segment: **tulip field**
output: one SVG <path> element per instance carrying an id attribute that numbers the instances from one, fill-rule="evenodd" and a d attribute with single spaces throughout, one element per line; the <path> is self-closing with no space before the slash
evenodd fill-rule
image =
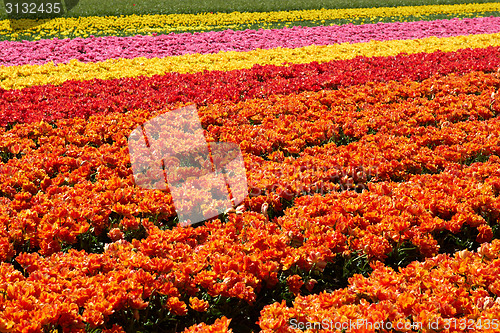
<path id="1" fill-rule="evenodd" d="M 39 22 L 0 20 L 0 333 L 75 332 L 232 332 L 236 333 L 277 332 L 500 332 L 500 2 L 413 5 L 410 1 L 385 7 L 366 0 L 364 8 L 262 9 L 258 2 L 240 11 L 196 8 L 191 12 L 134 14 L 129 0 L 123 15 L 100 13 L 93 7 L 74 6 L 76 13 Z M 187 106 L 197 111 L 206 143 L 234 143 L 240 148 L 248 192 L 241 203 L 197 224 L 181 223 L 171 189 L 141 188 L 134 173 L 130 147 L 131 133 L 147 122 Z M 214 207 L 200 203 L 197 208 L 203 215 L 214 211 Z M 137 1 L 138 8 L 145 11 L 149 2 Z"/>

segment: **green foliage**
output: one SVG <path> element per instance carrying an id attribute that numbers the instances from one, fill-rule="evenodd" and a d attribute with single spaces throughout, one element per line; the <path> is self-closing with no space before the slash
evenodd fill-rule
<path id="1" fill-rule="evenodd" d="M 89 229 L 88 231 L 77 236 L 78 243 L 70 246 L 70 248 L 73 248 L 77 250 L 84 250 L 88 253 L 104 253 L 104 247 L 106 243 L 110 243 L 112 242 L 109 238 L 105 232 L 103 232 L 99 235 L 95 235 L 92 230 Z"/>
<path id="2" fill-rule="evenodd" d="M 421 261 L 424 259 L 419 250 L 417 246 L 408 241 L 402 243 L 394 245 L 392 251 L 388 255 L 384 263 L 387 266 L 391 267 L 396 271 L 400 268 L 404 268 L 409 264 L 414 261 Z"/>
<path id="3" fill-rule="evenodd" d="M 349 136 L 345 134 L 342 128 L 341 128 L 338 133 L 334 134 L 332 137 L 328 138 L 321 143 L 320 146 L 328 144 L 333 142 L 334 143 L 338 146 L 342 146 L 350 144 L 350 143 L 359 141 L 359 138 Z"/>
<path id="4" fill-rule="evenodd" d="M 476 240 L 478 233 L 477 229 L 471 227 L 467 225 L 463 225 L 460 231 L 455 234 L 447 230 L 443 230 L 435 232 L 433 236 L 437 241 L 440 247 L 440 253 L 446 253 L 452 255 L 456 252 L 464 250 L 475 251 L 480 245 Z"/>
<path id="5" fill-rule="evenodd" d="M 462 161 L 462 164 L 464 164 L 469 166 L 474 163 L 479 162 L 484 163 L 482 162 L 487 162 L 490 156 L 490 155 L 485 153 L 481 151 L 473 155 L 468 157 Z"/>

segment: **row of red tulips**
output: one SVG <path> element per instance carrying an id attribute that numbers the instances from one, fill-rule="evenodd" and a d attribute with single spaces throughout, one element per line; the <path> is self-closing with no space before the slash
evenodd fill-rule
<path id="1" fill-rule="evenodd" d="M 235 102 L 252 98 L 262 98 L 277 94 L 286 94 L 303 91 L 314 91 L 344 87 L 371 82 L 386 82 L 392 80 L 424 80 L 434 75 L 461 74 L 476 71 L 490 72 L 496 70 L 500 64 L 499 47 L 489 47 L 484 49 L 467 49 L 448 53 L 440 52 L 368 58 L 362 57 L 344 61 L 334 61 L 326 63 L 292 64 L 288 66 L 256 66 L 250 69 L 221 72 L 217 71 L 191 74 L 168 73 L 162 76 L 117 79 L 115 80 L 69 81 L 59 86 L 48 85 L 8 91 L 0 89 L 0 122 L 2 126 L 15 122 L 37 122 L 41 120 L 51 121 L 58 119 L 74 117 L 85 117 L 95 114 L 122 112 L 137 109 L 163 109 L 167 105 L 177 102 L 193 102 L 200 106 L 219 101 Z"/>

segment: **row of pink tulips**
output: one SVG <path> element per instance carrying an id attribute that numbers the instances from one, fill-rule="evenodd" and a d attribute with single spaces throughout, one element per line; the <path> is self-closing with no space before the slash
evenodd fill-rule
<path id="1" fill-rule="evenodd" d="M 95 62 L 110 59 L 144 57 L 148 58 L 163 57 L 197 53 L 204 54 L 226 51 L 250 51 L 255 49 L 294 48 L 312 45 L 325 45 L 341 43 L 360 43 L 372 40 L 385 40 L 414 39 L 430 37 L 446 37 L 475 34 L 487 34 L 500 32 L 500 17 L 485 17 L 479 18 L 410 22 L 379 23 L 375 24 L 357 25 L 351 24 L 336 26 L 300 27 L 257 31 L 253 30 L 237 31 L 230 30 L 201 33 L 188 33 L 147 36 L 121 37 L 100 37 L 44 40 L 28 42 L 0 41 L 0 65 L 11 66 L 30 64 L 43 64 L 52 61 L 56 63 L 68 63 L 72 58 L 84 62 Z"/>

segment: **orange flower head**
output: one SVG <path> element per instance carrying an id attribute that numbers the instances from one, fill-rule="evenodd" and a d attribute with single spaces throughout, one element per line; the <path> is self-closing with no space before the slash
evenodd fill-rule
<path id="1" fill-rule="evenodd" d="M 194 310 L 198 312 L 205 312 L 208 310 L 209 304 L 207 301 L 198 299 L 197 297 L 190 297 L 189 301 L 190 303 L 190 307 Z"/>

